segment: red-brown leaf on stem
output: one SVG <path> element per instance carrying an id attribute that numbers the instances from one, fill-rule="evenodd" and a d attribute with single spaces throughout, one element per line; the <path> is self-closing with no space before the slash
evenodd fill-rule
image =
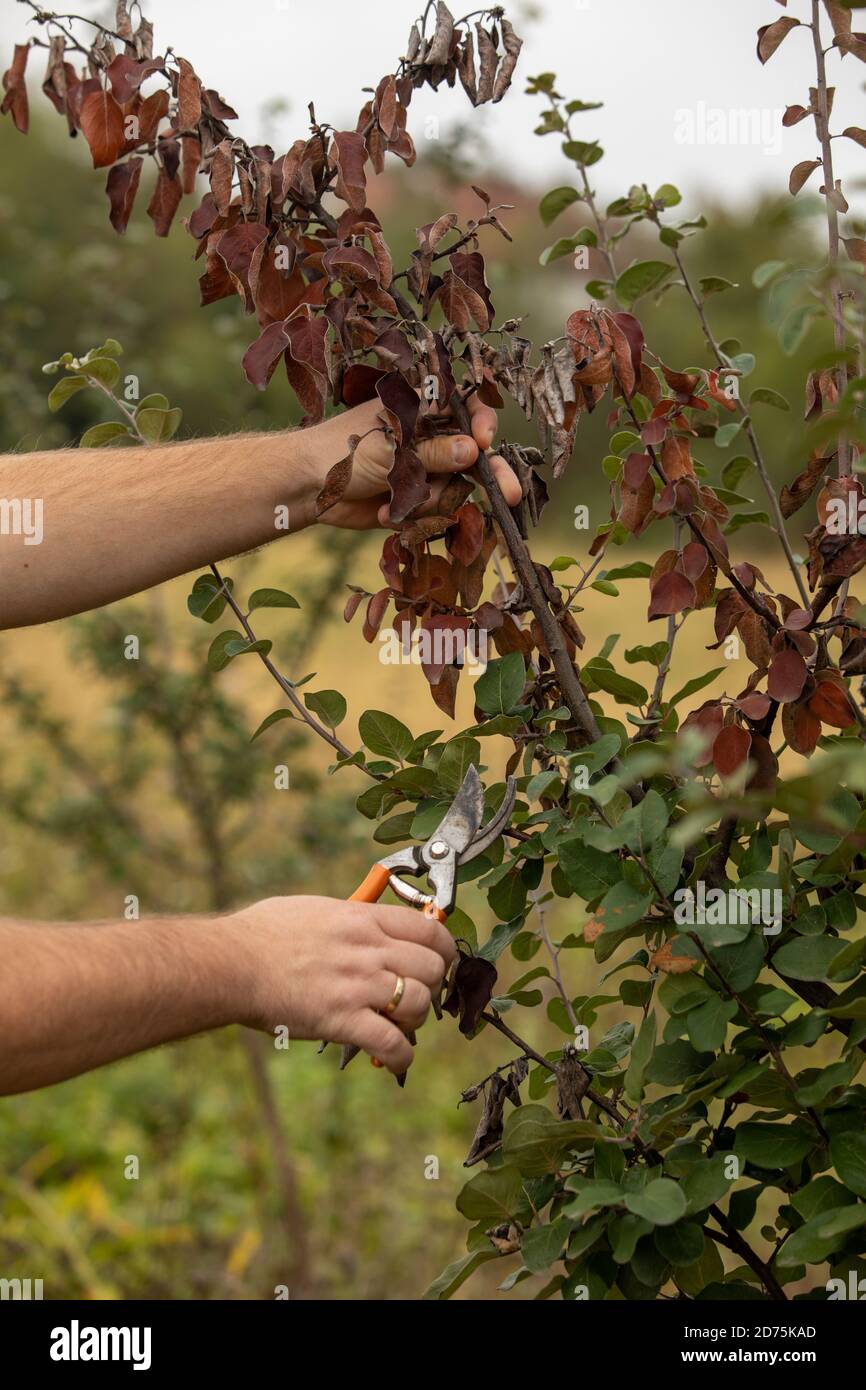
<path id="1" fill-rule="evenodd" d="M 802 701 L 782 707 L 782 733 L 789 746 L 796 752 L 808 756 L 814 751 L 821 733 L 821 719 L 810 710 L 808 701 Z"/>
<path id="2" fill-rule="evenodd" d="M 341 398 L 344 405 L 351 408 L 374 398 L 376 394 L 376 385 L 386 374 L 383 370 L 364 363 L 353 363 L 345 371 L 342 381 Z"/>
<path id="3" fill-rule="evenodd" d="M 368 603 L 363 628 L 363 634 L 367 642 L 372 643 L 377 635 L 389 603 L 391 596 L 390 588 L 386 587 L 371 596 Z"/>
<path id="4" fill-rule="evenodd" d="M 109 171 L 106 182 L 106 193 L 109 199 L 110 207 L 109 217 L 111 224 L 119 234 L 125 233 L 129 221 L 140 180 L 143 160 L 140 156 L 132 156 L 123 163 L 113 166 Z"/>
<path id="5" fill-rule="evenodd" d="M 421 624 L 421 633 L 429 633 L 432 640 L 421 644 L 423 674 L 430 685 L 436 685 L 441 679 L 446 669 L 454 664 L 465 650 L 466 638 L 471 626 L 471 619 L 449 614 L 438 614 L 424 619 Z"/>
<path id="6" fill-rule="evenodd" d="M 210 178 L 210 186 L 219 214 L 225 218 L 231 201 L 234 166 L 230 139 L 224 139 L 213 153 Z"/>
<path id="7" fill-rule="evenodd" d="M 430 693 L 436 705 L 447 715 L 453 719 L 455 714 L 456 695 L 460 671 L 454 666 L 446 666 L 439 681 L 430 685 Z"/>
<path id="8" fill-rule="evenodd" d="M 375 384 L 375 390 L 385 409 L 397 443 L 408 445 L 413 438 L 420 406 L 419 397 L 399 372 L 390 372 L 380 377 Z"/>
<path id="9" fill-rule="evenodd" d="M 191 131 L 197 128 L 201 119 L 202 105 L 201 95 L 202 85 L 188 60 L 178 56 L 177 60 L 180 70 L 178 82 L 178 111 L 179 129 L 183 131 Z"/>
<path id="10" fill-rule="evenodd" d="M 671 615 L 696 606 L 696 593 L 693 583 L 685 575 L 672 571 L 661 576 L 651 588 L 651 598 L 647 616 L 649 620 Z"/>
<path id="11" fill-rule="evenodd" d="M 706 548 L 697 541 L 688 543 L 684 548 L 680 558 L 680 568 L 689 580 L 696 584 L 706 570 L 709 560 Z"/>
<path id="12" fill-rule="evenodd" d="M 769 711 L 772 703 L 768 695 L 758 692 L 753 692 L 740 697 L 736 702 L 739 710 L 750 720 L 754 722 L 759 722 L 765 718 Z"/>
<path id="13" fill-rule="evenodd" d="M 350 622 L 364 598 L 370 596 L 364 591 L 355 588 L 349 595 L 344 608 L 343 618 L 346 623 Z"/>
<path id="14" fill-rule="evenodd" d="M 80 126 L 90 149 L 94 168 L 104 167 L 113 164 L 124 149 L 125 142 L 124 121 L 120 105 L 108 90 L 100 90 L 87 96 L 82 105 L 80 115 Z"/>
<path id="15" fill-rule="evenodd" d="M 481 551 L 484 534 L 484 518 L 479 508 L 473 503 L 467 502 L 456 512 L 454 525 L 446 532 L 446 546 L 451 555 L 465 565 L 471 565 Z"/>
<path id="16" fill-rule="evenodd" d="M 168 235 L 175 214 L 182 197 L 182 189 L 180 180 L 177 174 L 169 175 L 165 168 L 160 168 L 152 196 L 146 211 L 154 223 L 154 229 L 157 236 L 164 237 Z"/>
<path id="17" fill-rule="evenodd" d="M 143 100 L 137 114 L 138 118 L 138 139 L 132 139 L 127 146 L 134 147 L 140 144 L 149 144 L 155 138 L 159 124 L 168 111 L 169 103 L 168 93 L 164 88 L 160 88 Z"/>
<path id="18" fill-rule="evenodd" d="M 495 967 L 484 958 L 461 954 L 454 968 L 442 1007 L 446 1012 L 455 1017 L 459 1015 L 459 1031 L 465 1036 L 471 1036 L 478 1024 L 480 1017 L 490 1000 L 498 977 Z"/>
<path id="19" fill-rule="evenodd" d="M 3 77 L 4 96 L 0 108 L 0 113 L 4 114 L 11 113 L 13 122 L 20 133 L 26 134 L 29 127 L 29 106 L 26 85 L 24 76 L 29 52 L 29 45 L 15 45 L 12 64 Z"/>
<path id="20" fill-rule="evenodd" d="M 768 675 L 767 690 L 770 697 L 781 704 L 791 703 L 798 699 L 807 680 L 808 672 L 805 661 L 799 653 L 790 648 L 776 653 L 771 662 Z"/>
<path id="21" fill-rule="evenodd" d="M 757 55 L 761 63 L 765 64 L 778 48 L 789 32 L 800 24 L 799 20 L 788 16 L 784 16 L 770 24 L 759 28 L 758 33 Z"/>
<path id="22" fill-rule="evenodd" d="M 316 498 L 315 508 L 317 518 L 340 501 L 351 479 L 355 451 L 361 438 L 354 434 L 349 436 L 347 443 L 349 453 L 329 469 L 323 485 Z"/>
<path id="23" fill-rule="evenodd" d="M 721 704 L 716 701 L 708 701 L 688 715 L 681 726 L 682 730 L 691 729 L 697 731 L 701 738 L 703 747 L 695 757 L 695 767 L 707 766 L 713 760 L 713 745 L 723 726 L 724 718 L 724 710 Z"/>
<path id="24" fill-rule="evenodd" d="M 791 170 L 789 181 L 789 190 L 792 195 L 796 195 L 800 191 L 816 168 L 820 166 L 821 160 L 816 159 L 798 162 Z"/>
<path id="25" fill-rule="evenodd" d="M 282 322 L 268 325 L 259 336 L 246 350 L 242 363 L 244 373 L 248 381 L 260 391 L 265 389 L 271 378 L 278 362 L 288 344 L 288 337 Z"/>
<path id="26" fill-rule="evenodd" d="M 399 524 L 417 507 L 429 500 L 431 493 L 424 466 L 420 458 L 412 448 L 399 444 L 395 448 L 394 460 L 388 475 L 390 494 L 389 514 L 392 522 Z"/>
<path id="27" fill-rule="evenodd" d="M 449 256 L 449 262 L 454 272 L 483 302 L 490 322 L 494 319 L 495 313 L 485 275 L 485 265 L 483 257 L 480 252 L 458 251 Z"/>
<path id="28" fill-rule="evenodd" d="M 363 210 L 366 202 L 366 178 L 364 168 L 367 156 L 367 151 L 363 135 L 358 131 L 334 133 L 334 157 L 338 172 L 335 190 L 336 196 L 357 211 Z"/>
<path id="29" fill-rule="evenodd" d="M 839 729 L 846 729 L 855 722 L 856 716 L 847 690 L 841 678 L 830 672 L 815 672 L 817 685 L 808 702 L 810 711 L 824 723 Z"/>
<path id="30" fill-rule="evenodd" d="M 727 778 L 737 771 L 748 758 L 752 743 L 752 735 L 742 727 L 732 724 L 723 728 L 717 736 L 713 745 L 713 762 L 719 774 Z"/>

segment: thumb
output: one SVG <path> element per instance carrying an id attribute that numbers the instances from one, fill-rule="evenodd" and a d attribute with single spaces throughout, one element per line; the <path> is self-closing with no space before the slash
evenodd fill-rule
<path id="1" fill-rule="evenodd" d="M 459 472 L 472 466 L 478 458 L 478 446 L 471 437 L 464 435 L 442 435 L 418 443 L 416 451 L 429 474 Z"/>

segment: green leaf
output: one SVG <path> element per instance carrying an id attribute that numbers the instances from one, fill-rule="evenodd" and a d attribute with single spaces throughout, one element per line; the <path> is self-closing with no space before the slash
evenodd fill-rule
<path id="1" fill-rule="evenodd" d="M 686 1220 L 677 1222 L 673 1225 L 661 1227 L 654 1235 L 654 1245 L 665 1261 L 676 1268 L 685 1268 L 693 1264 L 701 1258 L 704 1251 L 705 1239 L 700 1223 Z"/>
<path id="2" fill-rule="evenodd" d="M 809 981 L 825 981 L 828 977 L 828 970 L 831 963 L 840 950 L 840 944 L 837 938 L 826 936 L 797 937 L 780 947 L 773 957 L 774 968 L 782 975 L 793 979 Z"/>
<path id="3" fill-rule="evenodd" d="M 527 887 L 520 873 L 513 869 L 488 890 L 488 899 L 491 909 L 501 919 L 502 923 L 509 923 L 523 911 L 526 903 Z M 492 937 L 484 951 L 486 957 L 495 943 Z M 519 923 L 514 934 L 521 928 Z"/>
<path id="4" fill-rule="evenodd" d="M 752 275 L 752 282 L 755 287 L 761 288 L 782 271 L 787 268 L 787 263 L 779 260 L 769 260 L 756 267 Z"/>
<path id="5" fill-rule="evenodd" d="M 788 1238 L 778 1255 L 777 1262 L 781 1267 L 792 1267 L 803 1263 L 812 1264 L 821 1263 L 836 1249 L 841 1245 L 850 1232 L 866 1224 L 866 1205 L 845 1206 L 824 1212 L 807 1221 Z"/>
<path id="6" fill-rule="evenodd" d="M 789 313 L 783 322 L 778 333 L 779 343 L 786 356 L 793 356 L 802 344 L 812 320 L 819 312 L 817 306 L 806 304 L 798 306 Z"/>
<path id="7" fill-rule="evenodd" d="M 692 678 L 667 702 L 672 708 L 682 700 L 689 697 L 709 684 L 724 672 L 725 668 L 715 668 L 700 676 Z"/>
<path id="8" fill-rule="evenodd" d="M 741 430 L 742 421 L 735 421 L 724 424 L 716 429 L 714 437 L 714 441 L 717 447 L 722 448 L 728 447 L 737 434 Z"/>
<path id="9" fill-rule="evenodd" d="M 561 186 L 549 191 L 541 200 L 539 204 L 539 215 L 546 226 L 550 225 L 568 206 L 579 200 L 581 196 L 577 189 L 570 186 Z"/>
<path id="10" fill-rule="evenodd" d="M 756 512 L 752 513 L 738 513 L 732 516 L 724 528 L 726 534 L 733 534 L 744 527 L 750 525 L 770 525 L 770 519 L 768 514 L 764 512 Z"/>
<path id="11" fill-rule="evenodd" d="M 744 1122 L 737 1127 L 735 1141 L 735 1151 L 757 1166 L 766 1169 L 785 1168 L 802 1160 L 814 1147 L 817 1137 L 789 1124 L 762 1122 Z"/>
<path id="12" fill-rule="evenodd" d="M 611 887 L 597 911 L 598 918 L 603 921 L 605 933 L 617 931 L 632 925 L 643 917 L 653 900 L 653 894 L 643 894 L 629 882 L 624 880 Z"/>
<path id="13" fill-rule="evenodd" d="M 574 1186 L 577 1194 L 563 1209 L 566 1216 L 574 1220 L 580 1218 L 589 1212 L 600 1208 L 623 1205 L 625 1198 L 624 1190 L 618 1182 L 604 1178 L 595 1178 L 585 1179 L 581 1177 L 568 1182 L 569 1187 Z"/>
<path id="14" fill-rule="evenodd" d="M 451 740 L 445 747 L 437 767 L 437 776 L 440 786 L 446 790 L 456 792 L 461 785 L 471 764 L 477 768 L 480 762 L 480 746 L 475 739 L 462 736 Z"/>
<path id="15" fill-rule="evenodd" d="M 580 246 L 594 246 L 598 243 L 595 233 L 588 228 L 584 228 L 569 237 L 561 238 L 543 250 L 539 257 L 539 263 L 543 266 L 572 253 Z"/>
<path id="16" fill-rule="evenodd" d="M 138 412 L 147 409 L 154 409 L 166 412 L 169 408 L 169 400 L 163 393 L 150 393 L 139 401 L 135 413 L 137 419 Z"/>
<path id="17" fill-rule="evenodd" d="M 583 666 L 583 678 L 589 682 L 589 689 L 598 688 L 614 696 L 618 703 L 640 706 L 646 704 L 649 698 L 647 690 L 637 682 L 619 673 L 608 661 L 595 657 Z"/>
<path id="18" fill-rule="evenodd" d="M 226 643 L 223 652 L 229 659 L 246 654 L 257 654 L 268 655 L 273 645 L 270 640 L 262 639 L 251 641 L 248 637 L 239 635 L 233 640 Z"/>
<path id="19" fill-rule="evenodd" d="M 740 288 L 738 285 L 722 277 L 714 276 L 702 277 L 699 281 L 699 286 L 702 296 L 706 297 L 712 294 L 724 292 L 728 290 Z"/>
<path id="20" fill-rule="evenodd" d="M 559 1258 L 570 1233 L 572 1223 L 566 1219 L 560 1219 L 550 1224 L 533 1227 L 526 1231 L 522 1237 L 521 1250 L 524 1265 L 532 1273 L 540 1273 L 549 1268 L 552 1263 Z"/>
<path id="21" fill-rule="evenodd" d="M 393 716 L 383 711 L 369 710 L 362 714 L 359 721 L 359 732 L 363 743 L 373 753 L 402 762 L 406 759 L 413 745 L 413 738 L 408 728 Z"/>
<path id="22" fill-rule="evenodd" d="M 429 1286 L 422 1296 L 424 1300 L 434 1300 L 443 1301 L 449 1299 L 465 1281 L 477 1268 L 493 1259 L 501 1258 L 496 1250 L 480 1249 L 463 1256 L 450 1264 L 446 1268 Z"/>
<path id="23" fill-rule="evenodd" d="M 81 360 L 81 367 L 87 376 L 99 382 L 110 389 L 114 387 L 119 377 L 119 366 L 110 356 L 91 358 L 87 357 Z"/>
<path id="24" fill-rule="evenodd" d="M 634 561 L 624 566 L 602 571 L 605 578 L 612 581 L 616 581 L 629 578 L 646 578 L 650 576 L 653 568 L 646 562 L 640 561 Z"/>
<path id="25" fill-rule="evenodd" d="M 232 659 L 232 653 L 227 653 L 226 648 L 233 643 L 242 643 L 246 640 L 241 633 L 233 630 L 228 630 L 218 634 L 213 641 L 208 651 L 207 662 L 209 669 L 214 672 L 218 672 L 226 667 Z"/>
<path id="26" fill-rule="evenodd" d="M 524 1176 L 536 1176 L 555 1171 L 559 1165 L 563 1152 L 573 1144 L 588 1149 L 594 1140 L 600 1137 L 602 1132 L 599 1126 L 586 1121 L 559 1121 L 544 1105 L 525 1104 L 510 1113 L 505 1124 L 502 1151 L 505 1163 L 516 1166 Z"/>
<path id="27" fill-rule="evenodd" d="M 289 608 L 298 609 L 300 606 L 297 600 L 289 593 L 273 588 L 262 588 L 254 591 L 249 597 L 249 610 L 253 611 L 262 608 Z"/>
<path id="28" fill-rule="evenodd" d="M 566 157 L 580 166 L 590 167 L 599 161 L 603 156 L 603 150 L 596 141 L 578 141 L 571 140 L 563 142 L 562 149 Z"/>
<path id="29" fill-rule="evenodd" d="M 341 693 L 335 690 L 325 690 L 318 692 L 310 692 L 304 695 L 304 702 L 307 708 L 321 719 L 323 723 L 332 729 L 336 728 L 345 718 L 347 713 L 347 702 Z"/>
<path id="30" fill-rule="evenodd" d="M 650 645 L 641 645 L 625 650 L 624 654 L 625 660 L 631 664 L 645 662 L 655 667 L 659 666 L 669 651 L 669 644 L 663 640 Z"/>
<path id="31" fill-rule="evenodd" d="M 751 459 L 743 456 L 738 456 L 725 464 L 722 474 L 722 479 L 726 488 L 733 490 L 737 489 L 744 476 L 754 471 L 754 465 Z"/>
<path id="32" fill-rule="evenodd" d="M 91 384 L 88 378 L 82 375 L 69 375 L 58 381 L 49 394 L 47 401 L 48 407 L 52 412 L 56 412 L 74 395 Z"/>
<path id="33" fill-rule="evenodd" d="M 497 1224 L 510 1220 L 525 1202 L 523 1194 L 523 1176 L 517 1166 L 506 1166 L 494 1169 L 488 1169 L 478 1174 L 463 1187 L 456 1200 L 457 1209 L 469 1220 Z"/>
<path id="34" fill-rule="evenodd" d="M 709 1158 L 701 1158 L 695 1165 L 682 1179 L 681 1186 L 686 1198 L 688 1215 L 696 1215 L 723 1198 L 729 1190 L 730 1180 L 725 1174 L 726 1156 L 720 1152 Z"/>
<path id="35" fill-rule="evenodd" d="M 659 288 L 674 273 L 675 267 L 669 263 L 651 260 L 633 263 L 616 281 L 616 291 L 617 297 L 625 308 L 629 308 L 643 295 Z"/>
<path id="36" fill-rule="evenodd" d="M 200 576 L 195 580 L 192 591 L 187 599 L 187 606 L 191 615 L 210 623 L 218 620 L 226 606 L 227 600 L 222 588 L 213 575 L 207 574 Z M 231 591 L 234 582 L 229 578 L 225 578 L 224 583 L 226 590 Z"/>
<path id="37" fill-rule="evenodd" d="M 697 1053 L 685 1039 L 679 1039 L 671 1043 L 659 1045 L 656 1049 L 648 1071 L 648 1079 L 664 1086 L 677 1086 L 704 1070 L 711 1059 L 710 1055 Z M 681 977 L 667 977 L 675 980 Z"/>
<path id="38" fill-rule="evenodd" d="M 656 1023 L 654 1014 L 651 1010 L 643 1020 L 636 1040 L 633 1046 L 625 1079 L 625 1095 L 637 1104 L 642 1099 L 644 1087 L 644 1077 L 655 1047 L 656 1039 Z"/>
<path id="39" fill-rule="evenodd" d="M 475 682 L 475 702 L 482 711 L 489 715 L 506 714 L 519 702 L 526 680 L 526 670 L 523 657 L 519 652 L 512 652 L 503 657 L 490 661 L 481 677 Z"/>
<path id="40" fill-rule="evenodd" d="M 282 708 L 274 711 L 263 720 L 250 738 L 250 742 L 254 741 L 268 728 L 277 723 L 285 719 L 293 719 L 295 717 L 292 711 L 286 708 Z"/>
<path id="41" fill-rule="evenodd" d="M 836 1135 L 831 1139 L 830 1152 L 832 1162 L 840 1179 L 851 1191 L 866 1198 L 866 1133 L 843 1132 Z"/>
<path id="42" fill-rule="evenodd" d="M 575 754 L 573 761 L 573 767 L 582 766 L 586 768 L 589 775 L 602 770 L 620 750 L 621 740 L 616 734 L 606 734 Z"/>
<path id="43" fill-rule="evenodd" d="M 698 1051 L 715 1052 L 723 1046 L 728 1023 L 733 1019 L 738 1007 L 735 1001 L 726 999 L 715 995 L 705 1003 L 700 1005 L 689 1013 L 687 1019 L 688 1036 L 692 1044 Z"/>
<path id="44" fill-rule="evenodd" d="M 580 839 L 567 839 L 558 846 L 559 862 L 570 885 L 586 902 L 592 901 L 620 881 L 622 874 L 621 865 L 616 855 L 607 854 L 586 844 Z"/>
<path id="45" fill-rule="evenodd" d="M 750 394 L 749 403 L 750 410 L 755 403 L 763 403 L 784 411 L 790 411 L 790 406 L 787 400 L 777 391 L 767 387 L 758 387 Z"/>
<path id="46" fill-rule="evenodd" d="M 123 354 L 123 349 L 120 343 L 115 338 L 108 338 L 101 346 L 91 349 L 83 360 L 85 362 L 89 362 L 98 357 L 116 357 Z"/>
<path id="47" fill-rule="evenodd" d="M 636 1246 L 641 1237 L 652 1231 L 652 1225 L 631 1213 L 623 1213 L 609 1222 L 608 1231 L 612 1256 L 617 1264 L 629 1264 L 633 1258 Z"/>
<path id="48" fill-rule="evenodd" d="M 657 204 L 664 204 L 664 206 L 670 208 L 678 205 L 682 200 L 679 190 L 673 185 L 669 183 L 664 183 L 655 192 L 653 196 L 653 201 Z"/>
<path id="49" fill-rule="evenodd" d="M 525 794 L 528 801 L 538 800 L 554 787 L 561 791 L 562 784 L 559 772 L 554 769 L 550 769 L 539 772 L 532 777 L 527 785 Z"/>
<path id="50" fill-rule="evenodd" d="M 638 809 L 638 836 L 642 850 L 648 850 L 655 844 L 667 826 L 669 817 L 666 803 L 659 793 L 651 789 L 646 794 Z"/>
<path id="51" fill-rule="evenodd" d="M 133 432 L 129 426 L 118 421 L 111 421 L 91 426 L 82 436 L 79 442 L 80 448 L 99 447 L 113 440 L 122 436 L 129 438 L 134 438 Z"/>
<path id="52" fill-rule="evenodd" d="M 671 1226 L 686 1214 L 686 1199 L 679 1185 L 670 1179 L 663 1177 L 648 1183 L 643 1191 L 626 1192 L 625 1203 L 629 1211 L 656 1226 Z"/>
<path id="53" fill-rule="evenodd" d="M 149 407 L 145 408 L 139 407 L 135 414 L 136 424 L 139 432 L 148 443 L 153 444 L 167 441 L 175 434 L 182 420 L 182 410 L 178 407 L 166 410 Z"/>

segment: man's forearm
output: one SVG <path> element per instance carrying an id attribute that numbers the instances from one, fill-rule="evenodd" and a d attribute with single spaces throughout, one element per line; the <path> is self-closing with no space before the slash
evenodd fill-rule
<path id="1" fill-rule="evenodd" d="M 0 506 L 7 502 L 6 523 L 0 527 L 0 629 L 35 624 L 106 604 L 203 565 L 263 545 L 290 530 L 295 532 L 314 520 L 314 500 L 331 459 L 312 453 L 306 430 L 293 433 L 258 433 L 150 447 L 37 452 L 5 457 L 0 464 Z M 9 524 L 9 501 L 40 502 L 42 537 L 38 544 Z"/>
<path id="2" fill-rule="evenodd" d="M 144 1049 L 235 1021 L 244 986 L 244 958 L 231 918 L 184 917 L 113 923 L 59 925 L 21 922 L 0 918 L 0 1094 L 14 1094 L 54 1083 Z"/>

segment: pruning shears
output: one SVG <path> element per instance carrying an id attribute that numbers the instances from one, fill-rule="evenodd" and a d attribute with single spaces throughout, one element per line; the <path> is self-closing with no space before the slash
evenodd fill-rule
<path id="1" fill-rule="evenodd" d="M 350 901 L 376 902 L 388 886 L 403 901 L 422 910 L 425 915 L 444 923 L 455 906 L 458 868 L 480 856 L 501 835 L 511 819 L 516 797 L 516 783 L 513 777 L 507 778 L 505 794 L 500 806 L 487 823 L 483 825 L 485 793 L 477 769 L 471 764 L 447 812 L 424 844 L 408 846 L 374 863 L 364 880 L 351 896 Z M 433 892 L 425 893 L 403 879 L 403 874 L 413 877 L 426 877 Z M 340 1067 L 345 1066 L 359 1050 L 354 1046 L 345 1046 Z M 383 1065 L 373 1057 L 373 1065 Z"/>

